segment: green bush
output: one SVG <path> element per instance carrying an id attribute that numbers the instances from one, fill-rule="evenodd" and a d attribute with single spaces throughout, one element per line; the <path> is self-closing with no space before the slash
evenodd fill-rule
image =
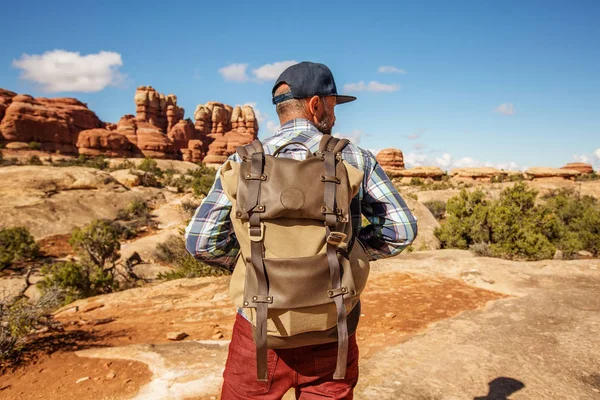
<path id="1" fill-rule="evenodd" d="M 0 229 L 0 270 L 8 267 L 15 262 L 29 260 L 33 259 L 39 255 L 39 248 L 34 239 L 27 229 L 23 227 L 15 227 L 13 228 L 8 228 Z"/>
<path id="2" fill-rule="evenodd" d="M 109 164 L 104 158 L 100 156 L 94 157 L 87 157 L 81 154 L 75 159 L 66 159 L 52 162 L 52 166 L 62 167 L 79 166 L 98 169 L 102 170 L 106 170 L 109 168 Z"/>
<path id="3" fill-rule="evenodd" d="M 583 174 L 582 174 L 576 177 L 575 180 L 578 181 L 584 182 L 587 181 L 592 181 L 600 179 L 600 175 L 599 175 L 595 172 L 591 172 L 593 173 Z"/>
<path id="4" fill-rule="evenodd" d="M 188 171 L 186 174 L 192 178 L 191 185 L 194 195 L 198 197 L 206 196 L 209 192 L 215 180 L 216 170 L 201 164 L 197 169 Z"/>
<path id="5" fill-rule="evenodd" d="M 197 260 L 186 250 L 184 241 L 182 237 L 175 236 L 171 236 L 165 242 L 158 244 L 154 255 L 159 261 L 173 265 L 175 267 L 173 271 L 158 274 L 159 279 L 169 280 L 187 278 L 228 275 L 230 272 L 222 268 L 214 267 L 205 264 Z"/>
<path id="6" fill-rule="evenodd" d="M 127 205 L 126 209 L 119 210 L 116 218 L 124 221 L 141 220 L 147 221 L 151 218 L 149 205 L 144 201 L 140 199 L 135 199 Z"/>
<path id="7" fill-rule="evenodd" d="M 440 240 L 443 248 L 457 248 L 466 249 L 481 243 L 487 244 L 492 255 L 498 257 L 513 259 L 535 260 L 552 258 L 556 249 L 563 251 L 564 256 L 568 258 L 576 255 L 577 251 L 586 250 L 597 256 L 600 252 L 600 206 L 597 200 L 588 196 L 580 197 L 570 190 L 562 190 L 553 192 L 543 197 L 545 204 L 536 205 L 537 192 L 523 183 L 518 183 L 504 190 L 497 201 L 487 201 L 483 192 L 478 190 L 470 193 L 463 190 L 460 195 L 448 201 L 446 223 L 434 232 Z"/>
<path id="8" fill-rule="evenodd" d="M 138 166 L 137 169 L 147 172 L 159 177 L 162 177 L 163 173 L 163 172 L 158 166 L 158 162 L 153 159 L 149 158 L 145 158 Z"/>
<path id="9" fill-rule="evenodd" d="M 412 179 L 411 177 L 410 184 L 412 186 L 423 186 L 425 183 L 422 179 L 417 177 L 413 177 Z"/>
<path id="10" fill-rule="evenodd" d="M 63 304 L 67 304 L 79 299 L 112 292 L 118 290 L 119 286 L 111 270 L 106 270 L 93 263 L 88 258 L 81 261 L 72 261 L 61 263 L 57 263 L 50 266 L 46 266 L 42 268 L 42 273 L 44 277 L 38 284 L 44 294 L 50 289 L 56 287 L 62 291 L 64 297 Z"/>
<path id="11" fill-rule="evenodd" d="M 120 244 L 119 239 L 121 235 L 121 228 L 110 220 L 94 220 L 89 224 L 82 228 L 77 228 L 73 230 L 69 243 L 73 248 L 77 250 L 90 260 L 95 265 L 103 269 L 110 266 L 114 266 L 114 264 L 119 257 Z"/>
<path id="12" fill-rule="evenodd" d="M 52 325 L 52 318 L 50 313 L 61 305 L 62 294 L 59 291 L 52 288 L 45 293 L 36 301 L 30 300 L 22 295 L 14 297 L 8 297 L 0 298 L 0 370 L 7 366 L 21 355 L 27 343 L 28 336 L 35 330 L 42 327 Z"/>
<path id="13" fill-rule="evenodd" d="M 29 149 L 34 150 L 41 150 L 41 143 L 33 141 L 28 144 Z"/>
<path id="14" fill-rule="evenodd" d="M 43 163 L 40 158 L 36 155 L 33 155 L 28 159 L 27 164 L 30 165 L 43 165 Z"/>
<path id="15" fill-rule="evenodd" d="M 423 203 L 429 210 L 437 220 L 443 219 L 445 215 L 446 211 L 446 203 L 442 201 L 438 200 L 432 200 Z"/>

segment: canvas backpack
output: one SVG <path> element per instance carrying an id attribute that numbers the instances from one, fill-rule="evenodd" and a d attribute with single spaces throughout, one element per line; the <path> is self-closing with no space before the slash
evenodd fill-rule
<path id="1" fill-rule="evenodd" d="M 313 154 L 302 142 L 291 142 L 277 149 L 272 155 L 266 154 L 260 141 L 236 148 L 241 162 L 227 161 L 219 171 L 224 190 L 232 204 L 231 221 L 241 250 L 231 279 L 230 294 L 235 305 L 242 308 L 254 326 L 254 336 L 257 358 L 257 379 L 267 381 L 267 348 L 292 348 L 338 341 L 338 354 L 334 379 L 345 378 L 349 334 L 354 333 L 360 315 L 359 296 L 365 286 L 369 271 L 369 261 L 362 245 L 353 239 L 350 204 L 362 184 L 363 173 L 342 159 L 341 153 L 349 141 L 334 138 L 330 135 L 323 135 L 318 152 Z M 307 154 L 304 161 L 278 156 L 289 145 L 303 146 Z"/>

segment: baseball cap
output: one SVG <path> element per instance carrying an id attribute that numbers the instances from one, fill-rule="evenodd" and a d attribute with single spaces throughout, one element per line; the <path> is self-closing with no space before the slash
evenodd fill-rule
<path id="1" fill-rule="evenodd" d="M 277 104 L 286 100 L 295 99 L 309 98 L 313 96 L 335 96 L 337 99 L 336 104 L 341 104 L 356 100 L 356 96 L 338 95 L 332 72 L 325 64 L 304 61 L 303 62 L 293 65 L 283 71 L 275 83 L 272 90 L 273 99 L 272 100 L 273 104 Z M 282 94 L 278 96 L 273 96 L 277 88 L 281 83 L 286 83 L 290 88 L 290 92 Z"/>

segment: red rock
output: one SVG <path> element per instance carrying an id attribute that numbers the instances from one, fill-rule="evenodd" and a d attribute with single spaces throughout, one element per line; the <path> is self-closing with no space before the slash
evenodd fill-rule
<path id="1" fill-rule="evenodd" d="M 137 140 L 137 147 L 145 157 L 161 159 L 166 158 L 175 158 L 175 148 L 173 143 L 166 135 L 162 133 L 160 129 L 151 123 L 137 121 L 137 128 L 136 132 Z"/>
<path id="2" fill-rule="evenodd" d="M 167 135 L 174 144 L 175 150 L 177 151 L 188 148 L 189 141 L 195 139 L 196 134 L 195 130 L 194 125 L 191 120 L 181 120 L 169 131 L 168 135 Z"/>
<path id="3" fill-rule="evenodd" d="M 128 141 L 127 137 L 114 131 L 110 131 L 105 129 L 92 129 L 80 132 L 77 144 L 79 154 L 92 156 L 105 155 L 111 157 L 130 157 L 132 144 Z"/>
<path id="4" fill-rule="evenodd" d="M 170 94 L 166 96 L 158 92 L 151 86 L 141 86 L 137 88 L 134 98 L 136 106 L 136 120 L 143 122 L 147 122 L 159 128 L 163 133 L 167 133 L 176 123 L 184 117 L 184 110 L 177 106 L 177 96 Z"/>
<path id="5" fill-rule="evenodd" d="M 562 167 L 560 168 L 562 169 L 579 171 L 583 174 L 590 174 L 594 172 L 593 169 L 592 165 L 586 163 L 574 162 L 573 163 L 569 163 Z"/>
<path id="6" fill-rule="evenodd" d="M 33 142 L 40 142 L 43 150 L 53 150 L 60 149 L 64 152 L 76 152 L 75 146 L 80 131 L 88 129 L 100 128 L 104 125 L 95 114 L 87 108 L 87 105 L 73 98 L 34 98 L 28 95 L 17 95 L 10 97 L 13 92 L 2 91 L 2 104 L 8 103 L 7 98 L 10 98 L 10 102 L 4 111 L 4 115 L 0 124 L 0 134 L 3 141 L 13 142 L 15 141 L 28 143 Z"/>
<path id="7" fill-rule="evenodd" d="M 378 152 L 376 158 L 378 162 L 384 169 L 388 168 L 401 169 L 405 169 L 403 154 L 401 150 L 391 148 L 387 148 L 382 150 Z"/>
<path id="8" fill-rule="evenodd" d="M 12 101 L 12 98 L 16 96 L 17 94 L 13 92 L 3 89 L 0 88 L 0 121 L 1 121 L 5 114 L 5 112 L 8 107 Z"/>

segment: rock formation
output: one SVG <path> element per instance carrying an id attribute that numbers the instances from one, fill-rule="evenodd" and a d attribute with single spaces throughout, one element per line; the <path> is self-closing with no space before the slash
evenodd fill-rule
<path id="1" fill-rule="evenodd" d="M 116 124 L 102 122 L 84 103 L 72 98 L 35 98 L 0 89 L 0 142 L 8 148 L 18 150 L 29 150 L 29 142 L 40 142 L 42 150 L 93 156 L 105 155 L 111 157 L 148 157 L 162 159 L 182 158 L 191 162 L 223 163 L 235 150 L 236 146 L 249 143 L 257 138 L 258 126 L 254 109 L 249 105 L 232 107 L 218 102 L 209 102 L 198 106 L 194 114 L 195 123 L 190 119 L 184 119 L 184 109 L 177 105 L 177 96 L 161 94 L 150 86 L 139 86 L 135 94 L 136 115 L 127 114 Z"/>
<path id="2" fill-rule="evenodd" d="M 438 167 L 432 166 L 420 166 L 416 167 L 402 170 L 398 169 L 384 169 L 390 178 L 429 178 L 435 180 L 440 180 L 446 173 Z"/>
<path id="3" fill-rule="evenodd" d="M 198 105 L 194 113 L 196 138 L 188 142 L 188 148 L 182 150 L 183 160 L 197 162 L 201 156 L 202 162 L 213 164 L 225 162 L 229 155 L 234 153 L 237 146 L 249 143 L 256 139 L 258 132 L 258 125 L 255 113 L 252 107 L 247 105 L 234 107 L 215 102 L 210 102 Z"/>
<path id="4" fill-rule="evenodd" d="M 565 179 L 573 179 L 577 176 L 581 174 L 581 172 L 576 170 L 566 169 L 553 168 L 541 167 L 534 167 L 526 170 L 525 173 L 525 177 L 529 179 L 547 179 L 549 178 L 554 179 L 558 178 Z"/>
<path id="5" fill-rule="evenodd" d="M 593 169 L 592 165 L 586 163 L 574 162 L 573 163 L 569 163 L 562 167 L 561 168 L 561 169 L 578 171 L 583 174 L 590 174 L 594 172 Z"/>
<path id="6" fill-rule="evenodd" d="M 105 129 L 89 129 L 81 132 L 78 137 L 77 146 L 80 154 L 91 156 L 105 155 L 111 157 L 131 157 L 132 153 L 131 150 L 132 146 L 127 137 L 116 132 Z"/>
<path id="7" fill-rule="evenodd" d="M 102 128 L 103 124 L 93 111 L 88 109 L 87 105 L 74 98 L 34 98 L 28 95 L 18 95 L 12 92 L 0 90 L 0 142 L 19 142 L 27 144 L 31 142 L 39 142 L 43 150 L 52 151 L 60 151 L 66 153 L 76 153 L 76 145 L 79 133 L 84 130 Z"/>
<path id="8" fill-rule="evenodd" d="M 450 170 L 450 176 L 455 179 L 462 180 L 473 180 L 489 182 L 492 178 L 497 177 L 510 175 L 508 172 L 499 170 L 495 168 L 489 167 L 479 167 L 477 168 L 458 168 Z M 511 174 L 515 174 L 512 171 Z"/>
<path id="9" fill-rule="evenodd" d="M 376 156 L 377 161 L 385 170 L 390 169 L 405 169 L 404 159 L 403 154 L 401 150 L 390 148 L 380 150 Z"/>
<path id="10" fill-rule="evenodd" d="M 166 133 L 180 120 L 184 118 L 184 109 L 177 106 L 177 98 L 174 94 L 165 95 L 157 91 L 151 86 L 141 86 L 137 88 L 134 98 L 136 106 L 136 120 L 143 122 L 147 122 L 159 128 L 162 132 Z"/>

